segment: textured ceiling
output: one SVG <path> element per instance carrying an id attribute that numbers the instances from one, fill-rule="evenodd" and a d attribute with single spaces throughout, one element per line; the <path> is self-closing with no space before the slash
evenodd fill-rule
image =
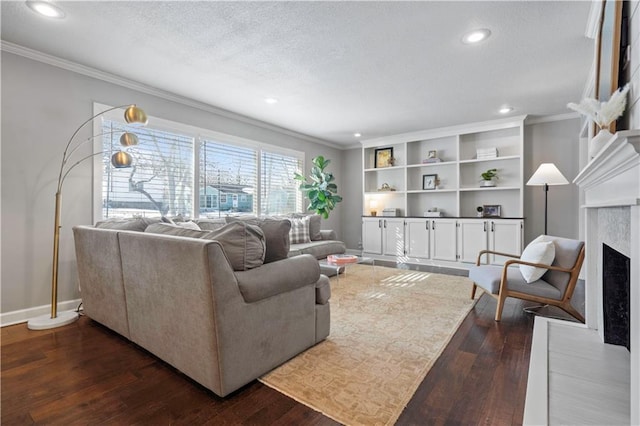
<path id="1" fill-rule="evenodd" d="M 64 20 L 42 19 L 20 2 L 2 2 L 1 39 L 246 116 L 338 144 L 350 145 L 358 141 L 352 134 L 359 131 L 364 139 L 425 129 L 500 118 L 497 109 L 505 103 L 516 107 L 512 114 L 547 115 L 567 113 L 566 102 L 580 100 L 593 58 L 593 40 L 584 37 L 591 1 L 438 2 L 56 2 L 68 14 Z M 461 44 L 462 34 L 475 28 L 490 28 L 493 36 L 477 46 Z M 264 97 L 275 97 L 280 101 L 274 105 L 265 104 Z"/>

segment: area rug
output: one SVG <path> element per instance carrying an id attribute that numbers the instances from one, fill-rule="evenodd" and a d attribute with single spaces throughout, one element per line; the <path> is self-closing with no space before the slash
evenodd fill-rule
<path id="1" fill-rule="evenodd" d="M 346 275 L 331 279 L 331 334 L 326 340 L 304 352 L 261 378 L 261 382 L 341 423 L 348 425 L 389 425 L 394 423 L 475 302 L 470 299 L 471 282 L 465 277 L 420 272 L 366 265 L 353 265 L 348 268 Z"/>

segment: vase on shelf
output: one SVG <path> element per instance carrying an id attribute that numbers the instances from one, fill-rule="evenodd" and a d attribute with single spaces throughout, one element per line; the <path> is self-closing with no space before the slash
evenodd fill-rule
<path id="1" fill-rule="evenodd" d="M 607 128 L 602 129 L 589 141 L 588 150 L 589 159 L 593 159 L 598 153 L 606 144 L 613 136 L 613 135 Z"/>

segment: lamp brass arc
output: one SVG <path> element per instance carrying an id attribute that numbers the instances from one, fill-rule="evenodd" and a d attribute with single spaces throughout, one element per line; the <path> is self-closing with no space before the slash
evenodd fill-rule
<path id="1" fill-rule="evenodd" d="M 112 165 L 116 168 L 125 168 L 130 167 L 132 163 L 132 159 L 131 155 L 126 152 L 122 151 L 118 151 L 112 155 L 111 160 Z"/>
<path id="2" fill-rule="evenodd" d="M 138 145 L 139 140 L 138 139 L 137 135 L 133 133 L 125 132 L 127 133 L 122 134 L 120 138 L 120 142 L 121 146 L 126 147 Z"/>
<path id="3" fill-rule="evenodd" d="M 124 117 L 127 123 L 131 124 L 136 123 L 146 125 L 148 121 L 146 114 L 143 110 L 135 105 L 131 105 L 125 110 Z"/>

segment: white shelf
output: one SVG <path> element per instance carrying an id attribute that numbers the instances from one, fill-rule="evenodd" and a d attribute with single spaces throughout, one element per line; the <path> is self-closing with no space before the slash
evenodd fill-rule
<path id="1" fill-rule="evenodd" d="M 408 195 L 409 194 L 417 194 L 415 193 L 422 194 L 429 194 L 446 193 L 450 193 L 457 192 L 457 189 L 437 189 L 435 190 L 410 190 L 406 191 Z"/>
<path id="2" fill-rule="evenodd" d="M 460 160 L 459 162 L 460 164 L 477 163 L 488 162 L 506 160 L 516 160 L 520 159 L 520 156 L 503 156 L 505 157 L 500 157 L 481 159 L 476 159 Z"/>
<path id="3" fill-rule="evenodd" d="M 523 217 L 523 189 L 524 116 L 512 118 L 425 131 L 421 132 L 362 141 L 363 187 L 363 215 L 368 213 L 371 200 L 376 199 L 379 209 L 386 207 L 397 208 L 406 216 L 420 216 L 427 208 L 436 207 L 446 209 L 448 216 L 465 217 L 475 216 L 476 208 L 483 205 L 500 205 L 505 217 Z M 375 162 L 376 149 L 393 148 L 394 166 L 383 168 L 370 168 Z M 481 174 L 492 167 L 498 169 L 498 186 L 492 188 L 480 187 Z M 432 190 L 422 190 L 424 174 L 437 174 L 442 189 Z M 503 155 L 495 158 L 474 159 L 478 149 L 496 148 Z M 374 191 L 385 183 L 399 190 L 389 197 L 387 191 Z M 434 157 L 447 160 L 435 163 L 421 163 L 422 160 Z"/>
<path id="4" fill-rule="evenodd" d="M 462 187 L 458 189 L 462 192 L 475 191 L 485 192 L 494 191 L 517 190 L 520 190 L 520 187 L 514 186 L 497 186 L 495 187 Z"/>

